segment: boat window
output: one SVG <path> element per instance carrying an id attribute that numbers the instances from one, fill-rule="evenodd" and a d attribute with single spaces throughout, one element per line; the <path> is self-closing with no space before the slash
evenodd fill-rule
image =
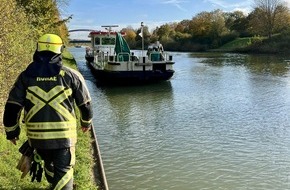
<path id="1" fill-rule="evenodd" d="M 98 37 L 95 38 L 95 43 L 96 45 L 100 45 L 100 38 Z"/>
<path id="2" fill-rule="evenodd" d="M 102 45 L 114 45 L 115 43 L 115 38 L 111 38 L 107 37 L 108 38 L 102 38 Z"/>

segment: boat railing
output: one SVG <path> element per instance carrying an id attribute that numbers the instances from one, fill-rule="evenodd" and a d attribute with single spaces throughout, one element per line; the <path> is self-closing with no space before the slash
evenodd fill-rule
<path id="1" fill-rule="evenodd" d="M 163 55 L 159 52 L 153 52 L 149 53 L 149 60 L 152 61 L 163 61 L 164 59 Z"/>
<path id="2" fill-rule="evenodd" d="M 107 53 L 104 53 L 103 62 L 108 62 L 109 60 L 110 55 L 109 52 L 105 52 Z"/>
<path id="3" fill-rule="evenodd" d="M 122 53 L 118 53 L 116 59 L 117 57 L 117 61 L 120 62 L 128 62 L 130 59 L 130 54 L 126 52 L 120 52 Z"/>
<path id="4" fill-rule="evenodd" d="M 154 62 L 155 61 L 172 61 L 173 59 L 172 60 L 172 55 L 167 54 L 169 53 L 159 52 L 151 52 L 148 57 L 150 61 Z"/>
<path id="5" fill-rule="evenodd" d="M 101 63 L 100 64 L 100 66 L 103 67 L 105 66 L 105 63 L 109 61 L 109 56 L 110 58 L 109 52 L 105 52 L 97 50 L 96 52 L 95 50 L 95 62 Z"/>
<path id="6" fill-rule="evenodd" d="M 163 55 L 165 60 L 168 61 L 173 61 L 173 56 L 167 53 L 163 52 L 162 55 Z"/>

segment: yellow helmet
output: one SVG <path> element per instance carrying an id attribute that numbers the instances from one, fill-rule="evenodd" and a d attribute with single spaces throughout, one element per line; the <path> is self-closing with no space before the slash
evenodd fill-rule
<path id="1" fill-rule="evenodd" d="M 38 52 L 45 51 L 49 51 L 53 52 L 57 54 L 61 54 L 63 49 L 63 42 L 61 38 L 57 35 L 53 34 L 45 34 L 39 38 L 37 44 L 37 50 Z"/>

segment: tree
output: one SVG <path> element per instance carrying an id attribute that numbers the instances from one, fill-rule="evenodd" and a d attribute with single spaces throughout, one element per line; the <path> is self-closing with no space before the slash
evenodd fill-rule
<path id="1" fill-rule="evenodd" d="M 143 48 L 142 47 L 142 40 L 144 40 L 144 45 L 145 47 L 148 46 L 149 42 L 150 44 L 150 36 L 151 36 L 149 31 L 148 26 L 143 26 L 143 34 L 141 28 L 141 27 L 136 31 L 137 32 L 135 33 L 139 35 L 136 35 L 135 39 L 136 43 L 136 47 L 139 49 Z"/>
<path id="2" fill-rule="evenodd" d="M 68 0 L 45 0 L 45 4 L 43 0 L 5 0 L 5 2 L 0 4 L 0 71 L 1 69 L 0 78 L 0 105 L 2 108 L 8 93 L 8 92 L 19 73 L 31 62 L 32 55 L 36 48 L 35 44 L 40 35 L 44 33 L 53 32 L 62 36 L 65 41 L 68 32 L 65 23 L 65 19 L 61 19 L 57 6 L 57 2 L 63 2 Z M 2 111 L 0 108 L 0 125 L 2 120 Z"/>
<path id="3" fill-rule="evenodd" d="M 264 30 L 266 35 L 270 38 L 271 38 L 276 28 L 276 25 L 281 22 L 279 15 L 280 14 L 285 14 L 288 10 L 288 9 L 285 4 L 285 3 L 280 0 L 254 0 L 256 7 L 252 15 L 251 24 L 252 28 L 257 31 L 261 31 Z"/>
<path id="4" fill-rule="evenodd" d="M 189 25 L 189 30 L 191 34 L 194 38 L 204 38 L 208 36 L 209 36 L 209 32 L 211 28 L 211 17 L 209 12 L 202 12 L 198 14 L 196 15 L 198 16 L 193 17 Z"/>
<path id="5" fill-rule="evenodd" d="M 32 30 L 29 25 L 29 18 L 25 14 L 24 10 L 16 5 L 15 0 L 6 0 L 5 3 L 0 3 L 0 67 L 0 106 L 3 108 L 6 99 L 10 88 L 21 70 L 23 70 L 31 60 L 31 55 L 35 48 L 35 37 Z M 3 109 L 0 109 L 0 125 L 2 122 Z"/>
<path id="6" fill-rule="evenodd" d="M 68 31 L 66 26 L 66 22 L 67 22 L 73 17 L 71 16 L 67 17 L 69 18 L 61 19 L 61 17 L 58 8 L 58 4 L 65 5 L 67 0 L 46 0 L 44 4 L 44 0 L 16 0 L 17 4 L 24 9 L 27 16 L 30 17 L 30 23 L 35 30 L 34 31 L 36 32 L 37 36 L 41 36 L 45 33 L 55 33 L 59 35 L 63 38 L 64 41 L 66 41 L 68 36 Z"/>
<path id="7" fill-rule="evenodd" d="M 153 38 L 151 38 L 151 42 L 159 41 L 165 46 L 169 46 L 173 44 L 174 43 L 174 39 L 176 32 L 176 30 L 175 30 L 178 24 L 176 23 L 169 23 L 171 24 L 167 24 L 161 25 L 162 26 L 156 28 L 153 32 Z"/>
<path id="8" fill-rule="evenodd" d="M 127 33 L 126 34 L 124 37 L 126 40 L 130 48 L 135 48 L 136 46 L 135 37 L 136 39 L 136 34 L 133 28 L 131 27 L 126 27 L 128 28 L 124 28 L 120 31 L 123 32 Z"/>
<path id="9" fill-rule="evenodd" d="M 182 20 L 182 21 L 176 24 L 175 31 L 178 32 L 185 33 L 189 33 L 189 25 L 191 21 L 192 20 Z"/>
<path id="10" fill-rule="evenodd" d="M 219 41 L 222 35 L 223 35 L 228 32 L 227 28 L 225 26 L 225 20 L 223 14 L 224 13 L 220 10 L 216 10 L 212 12 L 211 13 L 212 20 L 211 22 L 212 24 L 211 29 L 211 33 L 210 31 L 211 37 L 212 37 L 214 42 L 216 43 L 215 46 L 219 45 Z"/>
<path id="11" fill-rule="evenodd" d="M 239 36 L 247 36 L 248 20 L 244 13 L 241 11 L 233 11 L 235 12 L 230 12 L 224 13 L 225 23 L 226 28 L 231 32 L 237 32 Z"/>
<path id="12" fill-rule="evenodd" d="M 225 26 L 225 21 L 223 13 L 221 10 L 214 10 L 216 11 L 208 12 L 202 12 L 198 14 L 194 17 L 190 23 L 189 28 L 190 33 L 192 36 L 194 41 L 201 43 L 215 46 L 215 47 L 219 45 L 221 36 L 225 34 L 228 30 Z"/>
<path id="13" fill-rule="evenodd" d="M 164 39 L 168 38 L 171 30 L 171 28 L 169 24 L 166 24 L 161 26 L 156 30 L 156 34 L 160 37 L 158 38 L 166 38 Z"/>

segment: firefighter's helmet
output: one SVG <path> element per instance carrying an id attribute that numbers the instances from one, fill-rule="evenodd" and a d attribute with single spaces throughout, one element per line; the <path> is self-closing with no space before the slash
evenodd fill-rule
<path id="1" fill-rule="evenodd" d="M 61 54 L 62 52 L 64 47 L 62 39 L 57 35 L 55 34 L 45 34 L 39 38 L 37 44 L 37 50 L 38 52 L 45 51 L 49 51 L 53 52 L 57 54 Z"/>

